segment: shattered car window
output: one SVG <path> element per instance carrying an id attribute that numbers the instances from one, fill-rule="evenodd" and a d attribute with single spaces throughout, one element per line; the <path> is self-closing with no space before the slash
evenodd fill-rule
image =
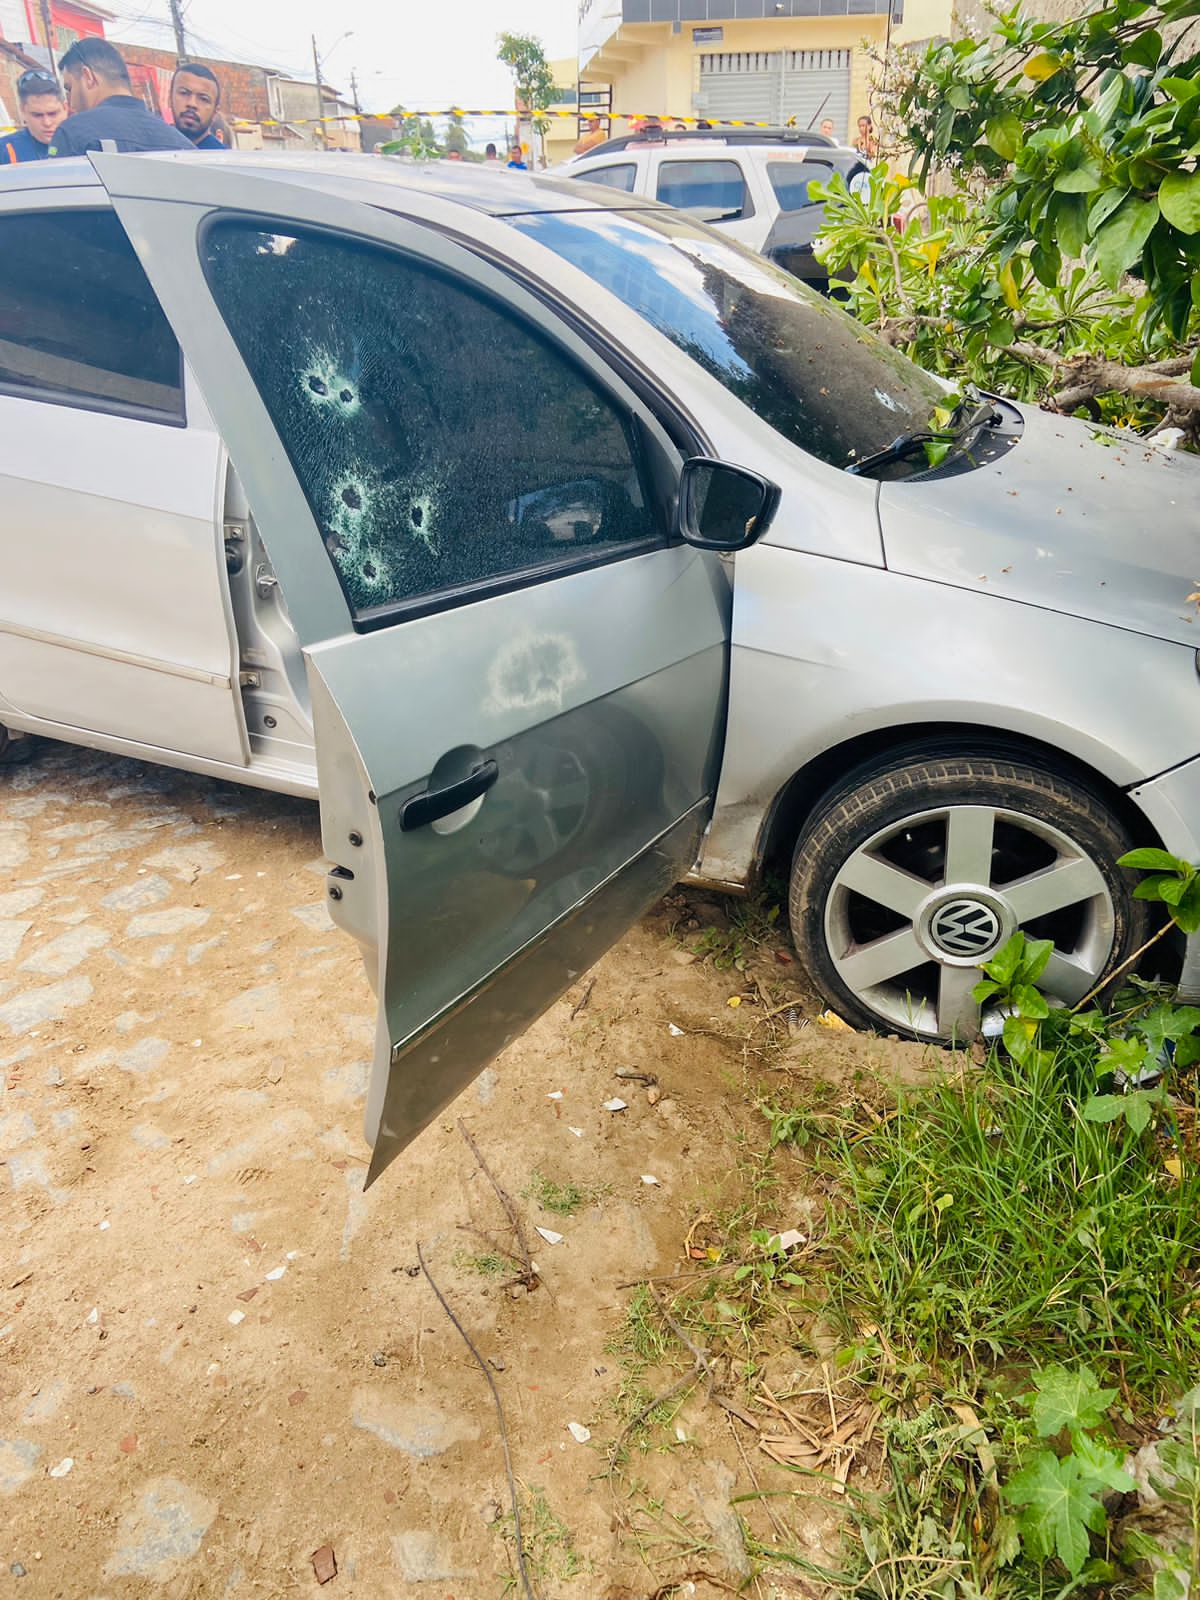
<path id="1" fill-rule="evenodd" d="M 580 563 L 659 536 L 644 494 L 626 422 L 613 403 L 558 350 L 505 310 L 428 265 L 352 238 L 221 221 L 205 236 L 205 264 L 213 293 L 288 452 L 344 591 L 358 618 L 480 582 Z"/>

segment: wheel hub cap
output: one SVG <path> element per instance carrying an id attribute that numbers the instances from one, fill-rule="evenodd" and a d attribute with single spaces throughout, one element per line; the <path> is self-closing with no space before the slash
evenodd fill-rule
<path id="1" fill-rule="evenodd" d="M 938 897 L 918 920 L 919 937 L 934 959 L 977 965 L 989 958 L 1005 940 L 1006 930 L 1016 924 L 1011 911 L 995 898 L 973 887 L 957 888 L 947 897 Z"/>

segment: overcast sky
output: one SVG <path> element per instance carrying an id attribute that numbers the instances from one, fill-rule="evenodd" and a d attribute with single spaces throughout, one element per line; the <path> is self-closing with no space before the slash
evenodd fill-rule
<path id="1" fill-rule="evenodd" d="M 364 110 L 385 110 L 396 104 L 435 109 L 452 104 L 506 107 L 512 104 L 511 77 L 495 58 L 498 31 L 531 32 L 540 38 L 549 59 L 573 55 L 577 45 L 577 0 L 363 0 L 251 0 L 183 0 L 189 49 L 286 69 L 312 79 L 311 34 L 316 33 L 326 81 L 347 93 L 351 68 L 356 69 Z M 119 44 L 122 38 L 174 49 L 167 0 L 105 0 L 124 20 L 108 24 L 107 35 Z M 338 43 L 345 29 L 353 32 Z"/>

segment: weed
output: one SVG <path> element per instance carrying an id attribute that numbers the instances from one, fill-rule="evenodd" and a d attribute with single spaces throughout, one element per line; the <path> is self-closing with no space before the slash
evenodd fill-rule
<path id="1" fill-rule="evenodd" d="M 534 1170 L 527 1185 L 522 1191 L 522 1197 L 534 1200 L 541 1210 L 559 1216 L 572 1217 L 586 1204 L 593 1204 L 608 1192 L 608 1186 L 589 1186 L 571 1182 L 558 1182 Z"/>
<path id="2" fill-rule="evenodd" d="M 495 1277 L 510 1276 L 518 1269 L 517 1263 L 497 1252 L 491 1252 L 475 1255 L 460 1250 L 453 1257 L 454 1265 L 464 1270 L 469 1270 L 485 1277 Z"/>
<path id="3" fill-rule="evenodd" d="M 585 1564 L 575 1548 L 569 1528 L 550 1507 L 543 1489 L 531 1485 L 520 1497 L 521 1524 L 526 1563 L 531 1573 L 543 1581 L 564 1582 L 581 1575 L 585 1570 Z M 515 1553 L 515 1533 L 514 1520 L 511 1513 L 496 1524 L 507 1545 Z M 503 1575 L 504 1593 L 515 1592 L 519 1583 L 514 1571 Z"/>
<path id="4" fill-rule="evenodd" d="M 1195 1297 L 1200 1254 L 1200 1174 L 1192 1166 L 1170 1179 L 1153 1144 L 1085 1119 L 1068 1087 L 1079 1068 L 1068 1052 L 1039 1050 L 1020 1062 L 994 1052 L 980 1074 L 951 1073 L 900 1098 L 894 1115 L 869 1129 L 843 1125 L 828 1150 L 848 1202 L 833 1229 L 830 1298 L 851 1330 L 872 1322 L 916 1359 L 986 1368 L 1000 1362 L 1076 1358 L 1116 1374 L 1129 1400 L 1150 1407 L 1166 1392 L 1181 1393 L 1200 1364 L 1200 1308 Z"/>
<path id="5" fill-rule="evenodd" d="M 731 904 L 726 927 L 708 926 L 690 946 L 692 953 L 701 958 L 710 960 L 715 969 L 745 972 L 757 948 L 778 938 L 777 926 L 781 911 L 780 904 L 765 897 L 760 896 Z"/>

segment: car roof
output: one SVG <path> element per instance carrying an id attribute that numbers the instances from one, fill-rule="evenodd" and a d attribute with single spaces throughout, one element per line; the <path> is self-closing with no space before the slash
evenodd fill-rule
<path id="1" fill-rule="evenodd" d="M 641 132 L 632 132 L 614 136 L 586 152 L 586 156 L 601 155 L 630 148 L 657 148 L 665 144 L 700 141 L 725 145 L 777 145 L 782 144 L 839 147 L 836 139 L 812 130 L 789 127 L 745 127 L 720 126 L 706 129 L 694 128 L 680 131 L 665 128 L 650 139 Z"/>
<path id="2" fill-rule="evenodd" d="M 423 163 L 394 157 L 318 152 L 305 154 L 250 151 L 190 152 L 127 154 L 121 160 L 208 163 L 220 169 L 267 176 L 303 187 L 312 182 L 326 189 L 339 179 L 359 198 L 387 207 L 399 202 L 404 192 L 433 196 L 459 204 L 474 211 L 498 217 L 560 211 L 662 209 L 659 203 L 617 191 L 605 192 L 599 185 L 574 183 L 564 174 L 547 175 L 476 163 L 440 161 Z M 0 167 L 0 193 L 99 186 L 99 179 L 87 159 L 72 158 Z M 375 192 L 364 195 L 360 184 Z"/>

